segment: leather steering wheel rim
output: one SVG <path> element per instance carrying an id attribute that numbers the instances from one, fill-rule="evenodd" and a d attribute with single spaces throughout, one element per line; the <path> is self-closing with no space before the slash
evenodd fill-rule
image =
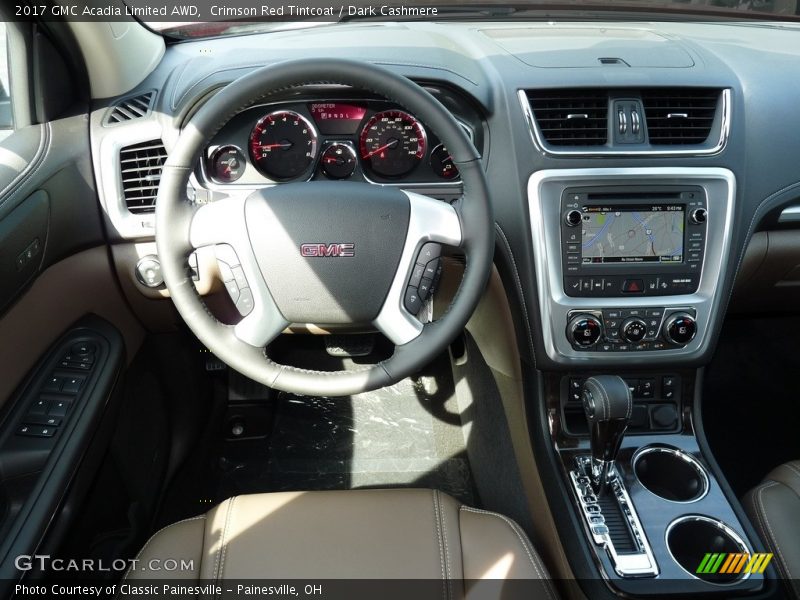
<path id="1" fill-rule="evenodd" d="M 494 225 L 487 186 L 479 154 L 457 121 L 432 95 L 410 80 L 375 64 L 343 59 L 302 59 L 278 63 L 258 69 L 230 83 L 205 103 L 183 128 L 163 168 L 156 205 L 156 242 L 165 284 L 179 313 L 198 339 L 221 360 L 243 374 L 272 388 L 298 394 L 334 396 L 354 394 L 390 385 L 415 372 L 439 355 L 463 329 L 478 303 L 491 269 L 494 246 Z M 460 231 L 459 246 L 466 256 L 467 264 L 460 287 L 447 312 L 434 322 L 425 324 L 416 337 L 396 346 L 394 354 L 382 362 L 357 370 L 326 372 L 305 370 L 275 363 L 266 355 L 265 347 L 243 342 L 231 326 L 221 323 L 213 317 L 196 291 L 188 268 L 187 257 L 198 245 L 191 232 L 202 207 L 190 203 L 186 196 L 186 186 L 203 149 L 215 134 L 235 115 L 245 108 L 285 91 L 310 84 L 340 84 L 372 92 L 398 104 L 419 118 L 446 146 L 462 178 L 463 196 L 456 209 Z M 418 200 L 447 204 L 413 194 Z M 224 210 L 223 199 L 215 209 L 218 215 Z M 398 267 L 411 268 L 413 264 Z"/>

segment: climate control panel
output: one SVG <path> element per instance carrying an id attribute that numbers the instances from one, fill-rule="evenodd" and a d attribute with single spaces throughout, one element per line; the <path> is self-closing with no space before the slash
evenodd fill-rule
<path id="1" fill-rule="evenodd" d="M 599 352 L 655 351 L 680 348 L 691 342 L 697 332 L 696 312 L 693 308 L 640 307 L 632 308 L 585 310 L 569 311 L 566 332 L 567 340 L 575 350 Z"/>

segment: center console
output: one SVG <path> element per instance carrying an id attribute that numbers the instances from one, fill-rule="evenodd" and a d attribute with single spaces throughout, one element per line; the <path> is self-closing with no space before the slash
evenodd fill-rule
<path id="1" fill-rule="evenodd" d="M 529 178 L 528 195 L 536 273 L 541 343 L 548 360 L 537 361 L 543 372 L 549 430 L 559 473 L 576 518 L 570 527 L 578 527 L 601 578 L 613 594 L 632 597 L 707 594 L 724 597 L 755 592 L 764 588 L 764 564 L 752 565 L 749 558 L 763 556 L 729 497 L 704 451 L 692 418 L 697 372 L 692 368 L 707 358 L 726 298 L 721 295 L 731 241 L 736 181 L 730 170 L 715 168 L 599 168 L 539 171 Z M 711 558 L 729 562 L 707 568 Z"/>
<path id="2" fill-rule="evenodd" d="M 670 364 L 699 358 L 708 348 L 722 300 L 717 292 L 724 274 L 724 262 L 730 248 L 736 179 L 729 170 L 714 168 L 604 168 L 541 171 L 533 174 L 527 184 L 544 348 L 550 360 L 562 365 Z"/>

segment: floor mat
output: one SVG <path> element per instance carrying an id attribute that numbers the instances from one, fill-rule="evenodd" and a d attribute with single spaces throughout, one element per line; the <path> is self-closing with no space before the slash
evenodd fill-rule
<path id="1" fill-rule="evenodd" d="M 800 437 L 797 432 L 800 421 L 800 404 L 797 391 L 797 375 L 800 371 L 800 346 L 795 333 L 800 327 L 800 318 L 736 319 L 725 323 L 715 356 L 706 370 L 703 400 L 703 421 L 710 446 L 726 477 L 739 497 L 760 482 L 770 469 L 786 461 L 800 458 Z"/>
<path id="2" fill-rule="evenodd" d="M 277 394 L 272 433 L 262 440 L 206 443 L 192 471 L 174 493 L 187 494 L 186 515 L 196 514 L 225 499 L 238 494 L 280 491 L 348 489 L 376 487 L 422 487 L 439 489 L 470 505 L 475 505 L 476 500 L 448 356 L 443 356 L 418 375 L 377 391 L 345 397 L 309 397 L 283 393 Z"/>

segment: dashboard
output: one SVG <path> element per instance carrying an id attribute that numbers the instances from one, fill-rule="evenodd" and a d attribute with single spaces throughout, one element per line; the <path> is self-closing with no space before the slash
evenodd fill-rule
<path id="1" fill-rule="evenodd" d="M 518 298 L 524 357 L 543 369 L 565 369 L 590 363 L 600 367 L 620 364 L 701 364 L 710 357 L 749 237 L 760 227 L 793 227 L 782 219 L 800 204 L 800 181 L 795 158 L 800 151 L 800 139 L 787 123 L 800 121 L 800 110 L 786 82 L 800 80 L 800 51 L 794 26 L 709 23 L 486 23 L 351 23 L 316 29 L 183 42 L 168 47 L 163 61 L 129 96 L 113 99 L 92 113 L 94 157 L 110 232 L 120 241 L 152 241 L 158 168 L 193 111 L 216 90 L 256 68 L 287 59 L 326 56 L 368 60 L 409 77 L 434 95 L 464 127 L 480 154 L 492 197 L 500 272 Z M 451 202 L 462 194 L 460 179 L 435 131 L 397 104 L 362 90 L 322 83 L 273 94 L 259 104 L 243 108 L 208 142 L 191 181 L 198 201 L 210 201 L 264 187 L 306 180 L 355 181 L 397 186 Z M 108 113 L 138 94 L 152 94 L 147 115 L 132 121 L 109 123 Z M 120 159 L 137 161 L 154 174 L 134 184 L 145 196 L 131 199 L 120 175 Z"/>

